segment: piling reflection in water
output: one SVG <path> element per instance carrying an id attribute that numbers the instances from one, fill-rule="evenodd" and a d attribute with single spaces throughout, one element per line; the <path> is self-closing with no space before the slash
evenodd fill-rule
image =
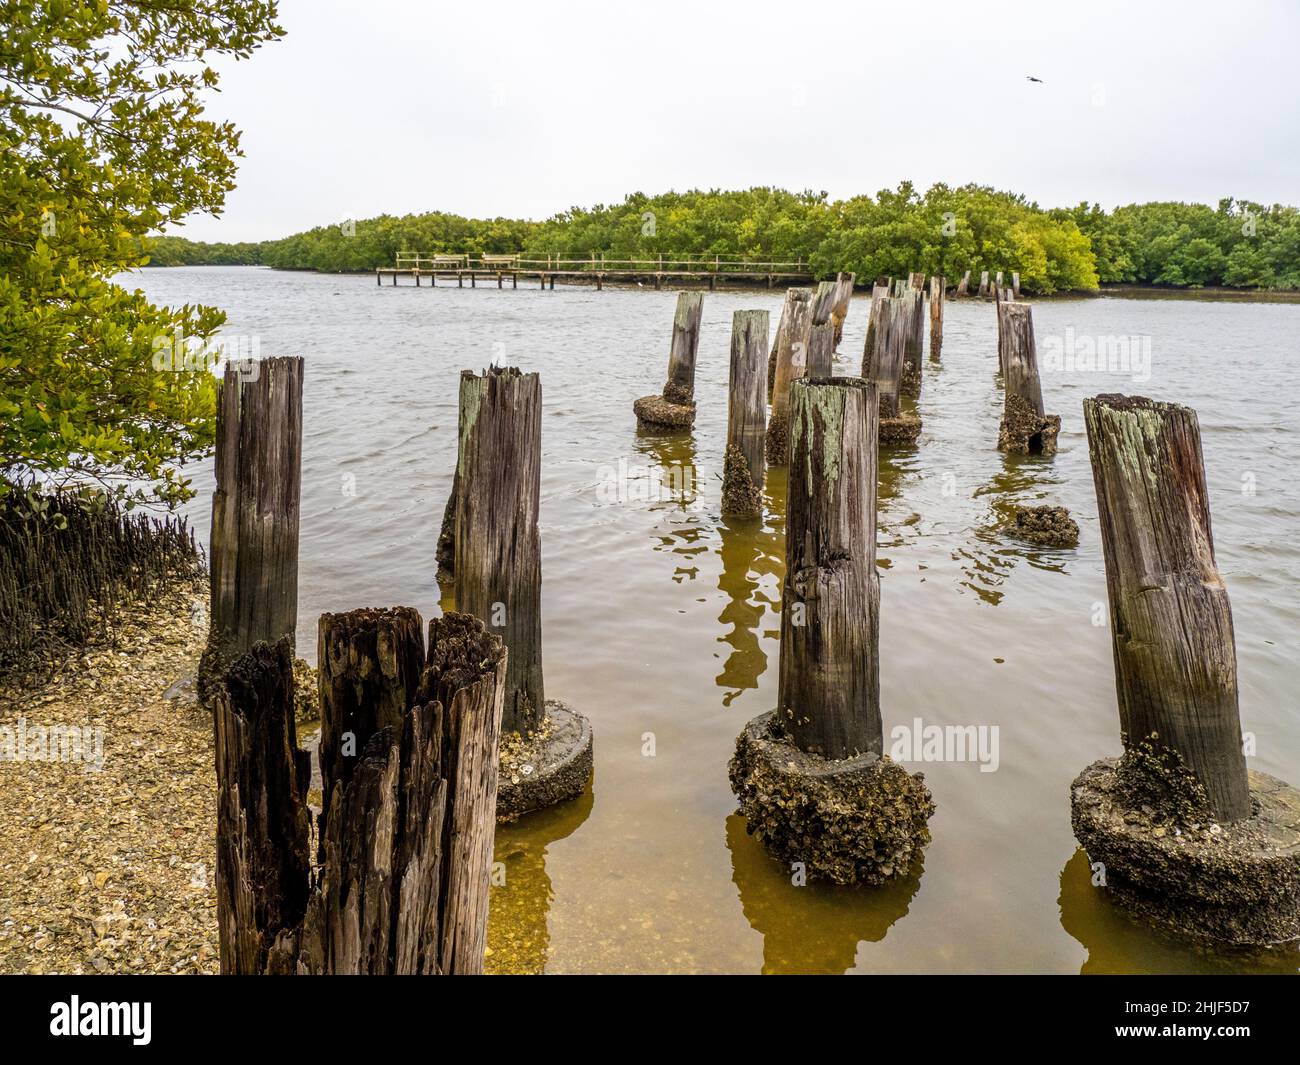
<path id="1" fill-rule="evenodd" d="M 1061 871 L 1059 901 L 1061 926 L 1089 952 L 1080 969 L 1081 974 L 1226 974 L 1255 973 L 1294 974 L 1300 967 L 1300 948 L 1295 945 L 1256 951 L 1235 951 L 1174 939 L 1132 920 L 1106 898 L 1104 888 L 1093 885 L 1094 871 L 1081 847 L 1073 854 Z"/>
<path id="2" fill-rule="evenodd" d="M 718 619 L 726 629 L 716 640 L 732 649 L 714 683 L 727 690 L 722 703 L 727 706 L 744 690 L 756 688 L 768 665 L 768 657 L 761 647 L 766 621 L 773 637 L 779 637 L 780 582 L 784 567 L 784 530 L 773 529 L 760 519 L 749 520 L 721 518 L 717 527 L 721 565 L 717 586 L 728 598 Z"/>
<path id="3" fill-rule="evenodd" d="M 548 918 L 554 894 L 546 868 L 547 847 L 573 834 L 588 818 L 594 806 L 594 779 L 578 798 L 530 813 L 514 823 L 497 825 L 494 848 L 494 885 L 490 892 L 485 972 L 535 975 L 544 972 L 550 953 Z M 504 883 L 499 882 L 504 867 Z"/>
<path id="4" fill-rule="evenodd" d="M 726 841 L 732 857 L 732 875 L 747 922 L 764 937 L 762 973 L 771 974 L 840 975 L 854 967 L 859 943 L 883 941 L 890 928 L 907 914 L 912 900 L 919 889 L 924 859 L 919 857 L 908 874 L 871 889 L 841 887 L 817 882 L 796 887 L 790 870 L 771 857 L 759 842 L 747 833 L 744 818 L 735 812 L 726 818 Z"/>

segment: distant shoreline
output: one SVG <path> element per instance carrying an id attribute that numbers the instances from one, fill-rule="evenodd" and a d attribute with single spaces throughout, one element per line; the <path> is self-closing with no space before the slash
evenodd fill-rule
<path id="1" fill-rule="evenodd" d="M 1035 300 L 1052 300 L 1098 298 L 1167 299 L 1175 300 L 1300 303 L 1300 290 L 1280 290 L 1257 288 L 1232 288 L 1223 286 L 1185 287 L 1129 283 L 1104 283 L 1098 290 L 1064 291 L 1031 297 Z M 291 267 L 275 267 L 262 264 L 176 264 L 160 265 L 149 263 L 140 270 L 156 269 L 165 270 L 185 268 L 210 269 L 261 269 L 285 273 L 298 273 L 325 276 L 370 277 L 375 269 L 361 270 L 321 271 L 309 268 Z M 750 291 L 767 288 L 759 275 L 755 284 L 717 284 L 717 291 Z M 643 289 L 651 286 L 616 282 L 605 279 L 604 287 L 614 289 Z M 594 287 L 594 283 L 575 279 L 556 280 L 558 284 L 569 287 Z M 858 294 L 870 291 L 870 285 L 858 285 L 854 290 Z M 960 299 L 975 301 L 981 297 L 971 296 Z M 684 286 L 670 286 L 673 291 Z M 777 288 L 770 291 L 778 292 L 784 290 Z M 448 287 L 446 281 L 439 287 Z"/>

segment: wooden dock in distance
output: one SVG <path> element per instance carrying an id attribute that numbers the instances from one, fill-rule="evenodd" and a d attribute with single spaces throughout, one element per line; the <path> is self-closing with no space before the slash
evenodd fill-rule
<path id="1" fill-rule="evenodd" d="M 463 287 L 467 279 L 473 288 L 480 280 L 503 289 L 507 279 L 516 290 L 520 279 L 537 282 L 540 288 L 554 289 L 555 282 L 593 284 L 599 291 L 606 283 L 650 285 L 656 289 L 700 285 L 714 291 L 718 283 L 773 288 L 810 283 L 815 278 L 804 262 L 756 262 L 714 259 L 708 260 L 611 260 L 594 256 L 589 259 L 525 259 L 517 255 L 484 255 L 476 257 L 456 255 L 415 256 L 399 255 L 394 266 L 375 268 L 376 284 L 382 286 L 386 278 L 395 287 L 401 278 L 411 278 L 418 288 L 427 277 L 431 288 L 441 280 Z"/>

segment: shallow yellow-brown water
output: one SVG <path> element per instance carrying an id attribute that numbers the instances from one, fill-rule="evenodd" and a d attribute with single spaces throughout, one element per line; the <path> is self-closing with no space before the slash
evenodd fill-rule
<path id="1" fill-rule="evenodd" d="M 490 972 L 1128 972 L 1296 970 L 1295 949 L 1242 959 L 1202 953 L 1132 924 L 1105 901 L 1069 831 L 1069 782 L 1091 761 L 1120 750 L 1109 634 L 1104 625 L 1105 582 L 1081 409 L 1084 396 L 1118 390 L 1188 404 L 1200 412 L 1218 562 L 1232 596 L 1245 730 L 1256 738 L 1252 766 L 1300 784 L 1300 595 L 1300 508 L 1296 357 L 1300 305 L 1108 299 L 1042 301 L 1033 310 L 1041 361 L 1051 340 L 1149 336 L 1150 363 L 1112 372 L 1044 367 L 1045 406 L 1064 420 L 1057 457 L 1012 459 L 994 450 L 1001 407 L 992 304 L 949 302 L 941 362 L 927 362 L 919 408 L 925 425 L 917 448 L 881 455 L 879 510 L 882 706 L 886 730 L 911 723 L 998 726 L 997 771 L 969 762 L 920 763 L 937 805 L 923 862 L 882 890 L 800 886 L 746 834 L 728 786 L 726 763 L 744 721 L 773 707 L 776 687 L 785 477 L 772 471 L 762 521 L 732 522 L 718 515 L 732 311 L 767 307 L 775 331 L 780 292 L 706 294 L 693 432 L 668 438 L 638 433 L 630 404 L 664 384 L 673 292 L 377 287 L 372 278 L 278 273 L 246 267 L 146 271 L 137 281 L 155 301 L 215 303 L 229 311 L 228 334 L 257 338 L 260 353 L 307 356 L 298 648 L 311 657 L 320 612 L 399 603 L 437 612 L 434 548 L 454 465 L 458 371 L 495 361 L 541 372 L 544 398 L 541 525 L 546 692 L 589 716 L 595 729 L 595 780 L 584 798 L 498 829 L 505 884 L 492 890 Z M 1065 504 L 1082 527 L 1079 549 L 1059 552 L 1016 543 L 996 528 L 1015 502 Z M 859 295 L 851 306 L 835 372 L 859 372 L 867 301 Z M 205 538 L 211 468 L 192 471 L 201 493 L 190 511 Z"/>

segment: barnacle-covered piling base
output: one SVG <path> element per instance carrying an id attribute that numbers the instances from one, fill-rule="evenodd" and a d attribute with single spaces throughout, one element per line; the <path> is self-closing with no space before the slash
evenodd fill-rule
<path id="1" fill-rule="evenodd" d="M 1077 546 L 1079 541 L 1079 528 L 1066 507 L 1046 506 L 1016 507 L 1008 530 L 1017 538 L 1042 546 L 1067 548 Z"/>
<path id="2" fill-rule="evenodd" d="M 1010 453 L 1055 455 L 1061 423 L 1060 415 L 1038 415 L 1023 397 L 1012 395 L 1007 398 L 1003 418 L 999 427 L 998 450 Z"/>
<path id="3" fill-rule="evenodd" d="M 725 452 L 722 494 L 722 513 L 737 518 L 761 517 L 763 510 L 762 491 L 754 484 L 745 456 L 736 445 L 728 445 Z"/>
<path id="4" fill-rule="evenodd" d="M 766 462 L 768 466 L 784 467 L 789 465 L 790 451 L 789 418 L 786 412 L 773 411 L 766 430 L 765 445 Z"/>
<path id="5" fill-rule="evenodd" d="M 1072 828 L 1092 864 L 1102 863 L 1106 895 L 1136 918 L 1197 941 L 1256 947 L 1300 940 L 1300 791 L 1265 773 L 1249 771 L 1252 815 L 1240 821 L 1220 825 L 1210 813 L 1203 788 L 1184 765 L 1171 765 L 1143 744 L 1118 759 L 1103 759 L 1087 767 L 1071 785 Z"/>
<path id="6" fill-rule="evenodd" d="M 525 737 L 516 732 L 503 732 L 500 739 L 498 789 L 496 814 L 498 821 L 513 821 L 522 815 L 582 795 L 591 777 L 593 764 L 593 734 L 589 720 L 564 704 L 553 700 L 547 700 L 545 718 L 535 735 Z"/>
<path id="7" fill-rule="evenodd" d="M 749 830 L 782 862 L 801 863 L 808 878 L 844 884 L 878 884 L 896 876 L 905 875 L 921 848 L 929 841 L 928 821 L 935 808 L 922 774 L 911 774 L 890 760 L 870 753 L 835 762 L 803 751 L 773 732 L 777 714 L 773 710 L 750 721 L 739 737 L 729 768 L 730 780 Z"/>
<path id="8" fill-rule="evenodd" d="M 671 402 L 662 395 L 651 395 L 635 400 L 633 408 L 639 423 L 643 428 L 660 429 L 679 429 L 692 427 L 695 419 L 696 409 L 693 401 L 682 403 Z"/>
<path id="9" fill-rule="evenodd" d="M 894 417 L 880 417 L 878 424 L 878 441 L 882 444 L 903 445 L 914 444 L 919 436 L 922 426 L 921 417 L 913 415 L 899 415 Z"/>

